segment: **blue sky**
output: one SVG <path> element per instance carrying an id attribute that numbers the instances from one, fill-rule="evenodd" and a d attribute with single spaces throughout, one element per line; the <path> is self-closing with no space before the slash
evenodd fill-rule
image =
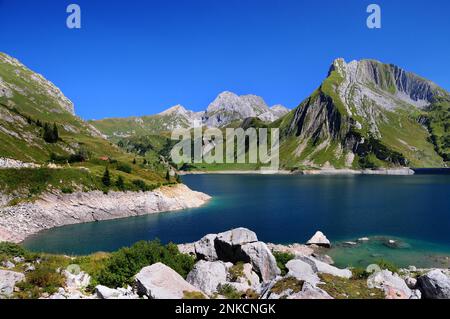
<path id="1" fill-rule="evenodd" d="M 270 105 L 281 103 L 293 109 L 319 85 L 326 75 L 330 64 L 336 57 L 343 57 L 347 60 L 371 58 L 398 65 L 432 80 L 450 91 L 450 2 L 445 0 L 410 1 L 404 0 L 328 0 L 317 1 L 215 0 L 137 0 L 117 1 L 95 0 L 0 0 L 0 50 L 17 58 L 29 67 L 54 82 L 75 104 L 77 114 L 86 119 L 153 114 L 179 103 L 193 110 L 202 110 L 222 91 L 227 90 L 242 94 L 258 94 Z M 382 9 L 382 30 L 371 30 L 366 27 L 366 6 L 371 3 L 378 3 Z M 71 30 L 66 27 L 66 6 L 71 3 L 78 3 L 82 10 L 82 30 Z"/>

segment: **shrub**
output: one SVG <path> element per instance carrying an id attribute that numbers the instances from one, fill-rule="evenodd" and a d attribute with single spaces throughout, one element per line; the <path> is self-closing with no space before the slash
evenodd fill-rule
<path id="1" fill-rule="evenodd" d="M 240 278 L 244 276 L 244 264 L 241 262 L 238 263 L 230 268 L 229 271 L 230 278 L 232 282 L 235 282 Z"/>
<path id="2" fill-rule="evenodd" d="M 365 270 L 367 269 L 361 268 L 354 268 L 350 271 L 352 271 L 352 279 L 357 279 L 355 280 L 362 279 L 366 279 L 371 275 L 370 273 Z"/>
<path id="3" fill-rule="evenodd" d="M 61 190 L 62 193 L 65 194 L 71 194 L 73 193 L 73 189 L 69 187 L 62 187 Z"/>
<path id="4" fill-rule="evenodd" d="M 118 164 L 116 169 L 119 171 L 121 171 L 128 174 L 131 174 L 132 170 L 131 166 L 127 164 L 123 163 L 120 163 Z"/>
<path id="5" fill-rule="evenodd" d="M 242 295 L 241 293 L 237 291 L 237 289 L 229 284 L 222 284 L 218 286 L 217 292 L 221 295 L 222 295 L 228 299 L 241 299 Z"/>
<path id="6" fill-rule="evenodd" d="M 144 192 L 150 190 L 150 187 L 142 180 L 133 180 L 132 182 L 135 187 L 140 190 Z"/>
<path id="7" fill-rule="evenodd" d="M 44 265 L 43 266 L 39 265 L 34 271 L 27 273 L 26 277 L 27 283 L 33 286 L 37 287 L 42 288 L 44 292 L 51 294 L 56 292 L 59 287 L 63 287 L 65 283 L 65 279 L 63 275 L 57 272 L 51 267 Z"/>
<path id="8" fill-rule="evenodd" d="M 203 293 L 199 292 L 184 291 L 183 294 L 183 299 L 189 300 L 200 299 L 206 299 L 205 295 Z"/>
<path id="9" fill-rule="evenodd" d="M 0 255 L 3 255 L 9 257 L 17 257 L 19 256 L 24 257 L 27 255 L 27 251 L 22 247 L 16 244 L 5 242 L 0 242 Z"/>
<path id="10" fill-rule="evenodd" d="M 119 176 L 115 184 L 118 189 L 122 191 L 125 190 L 125 184 L 124 180 L 122 176 Z"/>
<path id="11" fill-rule="evenodd" d="M 384 270 L 388 270 L 392 272 L 393 273 L 397 273 L 399 272 L 399 268 L 394 264 L 388 261 L 384 260 L 380 260 L 376 262 L 375 262 L 380 268 Z"/>
<path id="12" fill-rule="evenodd" d="M 280 294 L 287 290 L 291 290 L 295 293 L 299 292 L 303 289 L 304 281 L 301 281 L 293 277 L 287 277 L 282 279 L 275 283 L 275 285 L 271 288 L 271 292 L 278 294 Z"/>
<path id="13" fill-rule="evenodd" d="M 278 252 L 274 252 L 273 254 L 277 262 L 277 265 L 281 271 L 281 275 L 284 276 L 287 274 L 288 270 L 286 267 L 286 264 L 291 260 L 295 258 L 295 256 L 294 255 L 290 253 Z"/>
<path id="14" fill-rule="evenodd" d="M 112 254 L 110 258 L 106 261 L 106 267 L 100 271 L 96 279 L 100 284 L 111 287 L 119 287 L 132 284 L 134 276 L 143 268 L 158 262 L 163 263 L 177 272 L 186 279 L 187 274 L 192 270 L 195 261 L 193 257 L 187 255 L 181 254 L 175 244 L 162 245 L 158 240 L 149 242 L 145 241 L 139 242 L 128 248 L 123 248 Z"/>

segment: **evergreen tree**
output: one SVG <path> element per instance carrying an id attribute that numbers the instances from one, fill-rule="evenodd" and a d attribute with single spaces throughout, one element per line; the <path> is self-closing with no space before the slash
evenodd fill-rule
<path id="1" fill-rule="evenodd" d="M 176 174 L 176 179 L 177 183 L 182 183 L 182 180 L 180 175 Z"/>
<path id="2" fill-rule="evenodd" d="M 58 129 L 56 123 L 54 123 L 53 128 L 53 136 L 54 142 L 57 142 L 59 139 L 59 134 Z"/>
<path id="3" fill-rule="evenodd" d="M 44 140 L 48 143 L 55 143 L 58 141 L 59 137 L 58 129 L 57 128 L 56 124 L 54 124 L 53 128 L 47 123 L 45 123 L 43 127 L 43 136 Z"/>
<path id="4" fill-rule="evenodd" d="M 166 180 L 170 182 L 170 174 L 169 170 L 167 170 L 166 175 Z"/>
<path id="5" fill-rule="evenodd" d="M 125 189 L 125 185 L 123 177 L 119 175 L 119 176 L 116 182 L 116 186 L 119 190 L 123 191 Z"/>
<path id="6" fill-rule="evenodd" d="M 109 187 L 111 186 L 111 180 L 109 170 L 107 166 L 106 168 L 102 178 L 102 182 L 104 186 Z"/>
<path id="7" fill-rule="evenodd" d="M 136 158 L 134 158 L 132 162 L 135 166 L 136 163 Z"/>
<path id="8" fill-rule="evenodd" d="M 144 157 L 143 164 L 143 165 L 147 165 L 148 163 L 148 162 Z"/>

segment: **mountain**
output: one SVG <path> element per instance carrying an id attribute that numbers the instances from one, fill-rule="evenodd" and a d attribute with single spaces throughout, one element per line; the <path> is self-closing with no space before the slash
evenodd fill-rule
<path id="1" fill-rule="evenodd" d="M 432 82 L 391 64 L 386 64 L 373 60 L 354 61 L 347 63 L 342 59 L 337 59 L 333 63 L 326 78 L 319 88 L 298 107 L 287 115 L 272 124 L 272 127 L 280 127 L 282 139 L 280 151 L 283 167 L 294 168 L 308 167 L 363 168 L 399 166 L 424 167 L 443 167 L 449 159 L 449 122 L 450 94 Z"/>
<path id="2" fill-rule="evenodd" d="M 271 109 L 261 97 L 254 95 L 247 95 L 239 96 L 231 92 L 226 91 L 220 94 L 208 107 L 203 117 L 203 124 L 209 127 L 224 127 L 236 121 L 241 121 L 247 118 L 259 117 L 260 119 L 271 122 L 288 113 L 288 109 L 279 105 Z"/>
<path id="3" fill-rule="evenodd" d="M 64 184 L 66 178 L 72 178 L 75 184 L 80 180 L 87 181 L 92 185 L 101 186 L 99 182 L 107 163 L 106 159 L 110 160 L 111 176 L 116 178 L 119 173 L 113 172 L 116 167 L 125 164 L 130 164 L 132 172 L 123 176 L 126 182 L 139 178 L 151 183 L 158 183 L 164 181 L 166 169 L 162 163 L 154 163 L 154 170 L 150 171 L 143 167 L 132 165 L 134 155 L 128 154 L 110 142 L 94 127 L 75 115 L 74 105 L 55 85 L 40 75 L 32 71 L 16 59 L 0 52 L 0 178 L 7 178 L 9 173 L 1 169 L 11 167 L 44 167 L 51 162 L 60 165 L 60 170 L 52 170 L 34 171 L 36 179 L 32 182 L 39 184 L 39 189 L 52 186 L 45 183 L 58 174 L 58 181 Z M 27 179 L 23 179 L 15 184 L 31 182 Z M 5 186 L 11 186 L 0 183 L 0 190 Z M 18 173 L 13 171 L 11 177 Z"/>
<path id="4" fill-rule="evenodd" d="M 176 105 L 161 113 L 151 116 L 132 117 L 124 118 L 108 118 L 100 120 L 90 121 L 89 122 L 109 138 L 118 140 L 116 139 L 138 136 L 155 135 L 181 128 L 191 128 L 195 120 L 201 122 L 202 114 L 187 110 L 182 105 Z"/>
<path id="5" fill-rule="evenodd" d="M 245 118 L 258 117 L 265 122 L 273 122 L 290 111 L 283 106 L 279 105 L 270 108 L 261 97 L 254 95 L 247 95 L 239 96 L 231 92 L 226 91 L 219 94 L 215 100 L 207 107 L 206 111 L 200 112 L 195 112 L 187 110 L 181 105 L 177 105 L 157 115 L 125 118 L 109 118 L 101 120 L 90 121 L 90 123 L 111 139 L 116 140 L 122 138 L 151 135 L 157 135 L 162 133 L 171 131 L 177 128 L 190 128 L 196 125 L 201 125 L 209 127 L 224 127 L 235 122 L 242 122 Z"/>

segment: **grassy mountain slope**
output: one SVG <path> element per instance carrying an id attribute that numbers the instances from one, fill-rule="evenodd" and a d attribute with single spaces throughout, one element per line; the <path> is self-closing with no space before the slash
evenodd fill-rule
<path id="1" fill-rule="evenodd" d="M 392 65 L 388 65 L 372 60 L 365 60 L 348 64 L 339 59 L 335 61 L 327 78 L 317 90 L 295 110 L 272 125 L 281 127 L 283 140 L 281 148 L 283 166 L 291 168 L 320 167 L 332 166 L 338 168 L 350 167 L 358 168 L 409 166 L 416 167 L 443 167 L 445 154 L 448 154 L 448 123 L 448 100 L 449 94 L 432 83 Z M 428 122 L 429 130 L 422 124 Z M 433 140 L 430 130 L 436 136 Z"/>
<path id="2" fill-rule="evenodd" d="M 76 116 L 71 102 L 50 82 L 27 68 L 17 60 L 1 52 L 0 55 L 0 158 L 9 158 L 28 163 L 35 163 L 44 166 L 40 169 L 29 169 L 26 174 L 21 175 L 23 185 L 19 181 L 14 182 L 15 169 L 0 170 L 0 178 L 3 190 L 18 191 L 26 185 L 24 192 L 38 193 L 49 187 L 62 189 L 72 185 L 71 188 L 76 189 L 86 186 L 90 189 L 104 187 L 100 181 L 107 165 L 111 171 L 111 178 L 114 182 L 120 174 L 124 179 L 126 186 L 130 189 L 138 189 L 132 182 L 139 179 L 150 185 L 156 185 L 167 182 L 165 178 L 167 167 L 156 165 L 152 168 L 149 164 L 143 165 L 143 159 L 138 157 L 135 163 L 135 154 L 129 154 L 107 140 L 93 127 Z M 46 141 L 45 134 L 47 125 L 52 129 L 55 125 L 59 136 L 55 141 Z M 59 169 L 45 168 L 47 164 L 52 162 L 58 164 Z M 131 170 L 127 169 L 123 170 L 123 166 L 130 166 Z"/>

